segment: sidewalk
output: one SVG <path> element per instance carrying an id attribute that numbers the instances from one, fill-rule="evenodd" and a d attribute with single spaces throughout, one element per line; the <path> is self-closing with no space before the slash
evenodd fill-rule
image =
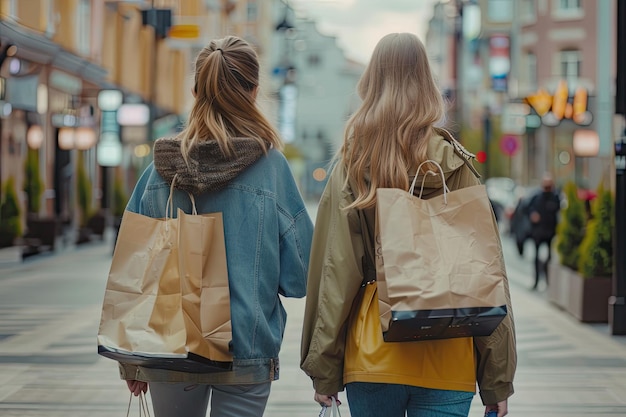
<path id="1" fill-rule="evenodd" d="M 57 255 L 34 260 L 13 268 L 0 268 L 0 417 L 100 417 L 126 414 L 129 396 L 124 383 L 119 380 L 115 363 L 95 354 L 95 341 L 99 320 L 101 297 L 110 261 L 110 244 L 94 244 L 82 248 L 62 252 Z M 509 402 L 510 416 L 626 416 L 626 346 L 623 337 L 610 336 L 601 326 L 585 325 L 549 304 L 542 293 L 528 291 L 531 281 L 523 260 L 516 259 L 513 245 L 505 239 L 504 245 L 511 288 L 518 343 L 518 369 L 515 382 L 516 393 Z M 288 320 L 281 355 L 281 379 L 274 384 L 265 416 L 317 416 L 320 407 L 313 401 L 313 390 L 309 380 L 299 368 L 300 334 L 305 300 L 283 299 L 288 315 Z M 64 280 L 70 280 L 66 285 L 74 287 L 78 281 L 84 284 L 73 298 L 63 290 Z M 476 417 L 482 416 L 483 407 L 476 395 L 470 415 Z M 342 417 L 350 416 L 345 393 L 340 393 Z M 136 402 L 130 415 L 138 416 Z"/>

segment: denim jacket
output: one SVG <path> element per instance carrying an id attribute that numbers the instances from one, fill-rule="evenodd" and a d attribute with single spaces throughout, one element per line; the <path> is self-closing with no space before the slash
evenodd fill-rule
<path id="1" fill-rule="evenodd" d="M 203 177 L 220 176 L 219 190 L 211 190 L 211 186 L 200 185 L 195 188 L 194 196 L 198 213 L 221 212 L 223 216 L 231 304 L 233 371 L 207 374 L 185 373 L 124 365 L 120 366 L 122 379 L 166 382 L 189 382 L 219 384 L 259 383 L 278 379 L 278 358 L 286 322 L 286 313 L 279 296 L 302 298 L 306 293 L 306 280 L 313 226 L 286 160 L 281 152 L 271 149 L 266 154 L 262 154 L 248 166 L 240 164 L 225 183 L 222 176 L 232 165 L 216 171 L 214 167 L 188 176 L 187 181 L 202 181 Z M 147 168 L 138 182 L 126 210 L 157 218 L 164 218 L 171 184 L 158 171 L 165 172 L 168 168 L 159 169 L 159 147 L 155 145 L 155 161 Z M 175 217 L 177 207 L 190 214 L 192 209 L 189 193 L 176 188 L 173 195 Z"/>

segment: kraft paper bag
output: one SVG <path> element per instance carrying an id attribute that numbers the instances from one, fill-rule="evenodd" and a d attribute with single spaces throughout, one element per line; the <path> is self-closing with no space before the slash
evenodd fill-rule
<path id="1" fill-rule="evenodd" d="M 182 306 L 186 322 L 188 349 L 192 352 L 213 360 L 227 362 L 232 361 L 232 355 L 229 351 L 229 344 L 232 338 L 232 331 L 230 315 L 230 299 L 222 213 L 214 213 L 203 215 L 189 215 L 178 209 L 179 227 L 179 262 L 181 282 Z M 202 241 L 204 245 L 197 244 Z"/>
<path id="2" fill-rule="evenodd" d="M 407 341 L 488 335 L 492 333 L 507 313 L 504 279 L 506 279 L 500 240 L 484 184 L 450 191 L 445 187 L 444 194 L 425 200 L 413 195 L 414 182 L 409 192 L 399 189 L 377 189 L 376 248 L 376 262 L 379 305 L 382 326 L 385 341 Z M 445 181 L 442 170 L 440 174 L 444 185 Z"/>
<path id="3" fill-rule="evenodd" d="M 128 364 L 197 373 L 232 370 L 232 357 L 227 346 L 231 340 L 230 325 L 230 297 L 223 294 L 229 291 L 221 214 L 188 215 L 178 209 L 178 218 L 156 219 L 128 211 L 124 213 L 106 287 L 98 336 L 98 351 L 101 355 Z M 208 293 L 215 287 L 221 289 L 217 298 Z"/>

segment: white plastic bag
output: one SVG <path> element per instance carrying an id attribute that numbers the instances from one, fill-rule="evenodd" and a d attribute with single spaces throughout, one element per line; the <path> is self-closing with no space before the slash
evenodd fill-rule
<path id="1" fill-rule="evenodd" d="M 331 397 L 331 401 L 330 414 L 328 410 L 330 408 L 329 407 L 325 405 L 322 406 L 322 410 L 320 412 L 319 417 L 330 417 L 328 416 L 337 417 L 341 417 L 341 415 L 337 404 L 337 400 L 333 397 Z"/>

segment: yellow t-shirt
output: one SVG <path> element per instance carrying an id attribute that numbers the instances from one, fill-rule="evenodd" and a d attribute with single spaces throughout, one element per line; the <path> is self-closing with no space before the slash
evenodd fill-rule
<path id="1" fill-rule="evenodd" d="M 376 283 L 365 286 L 360 308 L 355 310 L 350 318 L 346 344 L 343 380 L 345 384 L 353 382 L 391 383 L 422 387 L 426 388 L 475 392 L 476 386 L 475 359 L 472 337 L 411 342 L 384 342 L 381 329 Z"/>

